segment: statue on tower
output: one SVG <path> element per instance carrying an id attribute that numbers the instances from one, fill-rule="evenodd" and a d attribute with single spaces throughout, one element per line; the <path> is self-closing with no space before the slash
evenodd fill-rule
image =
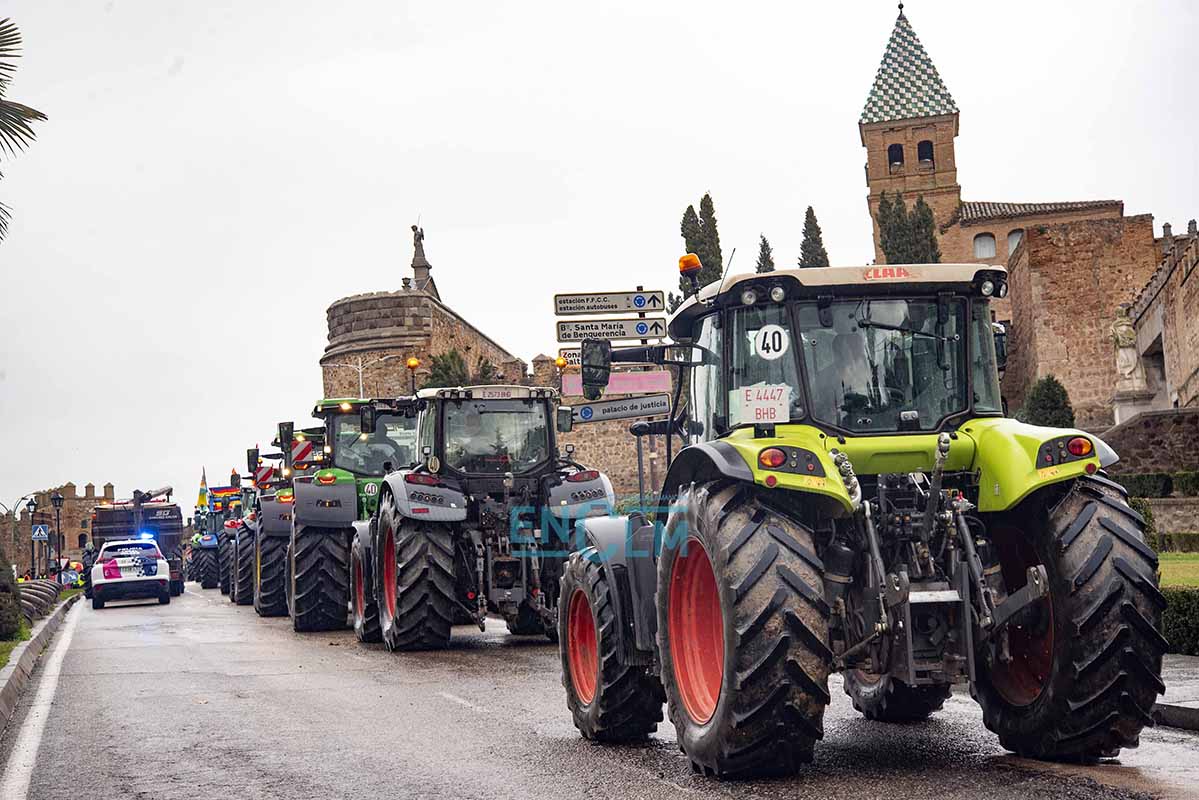
<path id="1" fill-rule="evenodd" d="M 410 227 L 413 233 L 414 251 L 414 257 L 413 262 L 414 264 L 419 260 L 424 262 L 425 256 L 423 246 L 423 241 L 425 237 L 423 229 L 414 224 Z"/>

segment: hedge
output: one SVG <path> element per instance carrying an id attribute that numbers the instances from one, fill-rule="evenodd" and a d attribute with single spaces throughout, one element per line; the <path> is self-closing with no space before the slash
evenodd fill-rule
<path id="1" fill-rule="evenodd" d="M 1199 472 L 1182 472 L 1174 474 L 1174 489 L 1177 494 L 1185 496 L 1199 496 Z"/>
<path id="2" fill-rule="evenodd" d="M 1199 657 L 1199 588 L 1189 587 L 1163 587 L 1162 591 L 1167 601 L 1167 606 L 1163 614 L 1162 631 L 1170 646 L 1169 652 Z"/>
<path id="3" fill-rule="evenodd" d="M 1120 474 L 1109 476 L 1124 487 L 1131 497 L 1155 498 L 1167 497 L 1172 493 L 1174 486 L 1174 478 L 1170 473 L 1160 472 L 1152 473 L 1136 473 Z"/>
<path id="4" fill-rule="evenodd" d="M 1152 537 L 1146 537 L 1157 552 L 1192 553 L 1199 553 L 1199 532 L 1178 532 L 1169 534 L 1157 533 Z"/>

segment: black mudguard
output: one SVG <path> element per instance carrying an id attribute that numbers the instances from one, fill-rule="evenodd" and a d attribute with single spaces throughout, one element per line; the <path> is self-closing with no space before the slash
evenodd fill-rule
<path id="1" fill-rule="evenodd" d="M 616 592 L 612 600 L 616 617 L 620 622 L 618 633 L 621 650 L 625 655 L 626 663 L 648 663 L 654 656 L 657 617 L 655 608 L 657 540 L 655 526 L 638 514 L 629 517 L 604 517 L 588 519 L 582 523 L 588 548 L 586 554 L 598 563 Z"/>

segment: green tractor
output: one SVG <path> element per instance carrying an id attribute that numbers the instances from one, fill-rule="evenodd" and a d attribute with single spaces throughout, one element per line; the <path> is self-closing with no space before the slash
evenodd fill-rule
<path id="1" fill-rule="evenodd" d="M 1030 758 L 1091 761 L 1136 746 L 1162 684 L 1161 594 L 1143 523 L 1120 486 L 1103 475 L 1118 456 L 1099 438 L 1080 430 L 1036 427 L 1003 416 L 989 299 L 1007 294 L 1006 270 L 986 265 L 918 265 L 788 270 L 730 277 L 700 290 L 672 316 L 668 331 L 676 344 L 614 350 L 604 341 L 582 343 L 584 394 L 597 398 L 615 361 L 673 364 L 685 373 L 686 396 L 669 421 L 652 425 L 687 442 L 670 462 L 654 512 L 585 521 L 581 552 L 571 557 L 562 581 L 561 658 L 569 710 L 584 737 L 601 741 L 640 740 L 657 728 L 665 701 L 681 747 L 698 773 L 734 778 L 792 773 L 811 759 L 829 697 L 829 672 L 840 672 L 855 709 L 879 723 L 920 720 L 940 709 L 954 684 L 967 684 L 1003 747 Z M 694 275 L 699 260 L 690 254 L 679 262 L 684 275 Z"/>
<path id="2" fill-rule="evenodd" d="M 312 413 L 325 424 L 320 430 L 320 463 L 313 468 L 292 474 L 292 515 L 287 553 L 285 585 L 288 609 L 296 632 L 334 630 L 346 627 L 351 594 L 371 597 L 371 592 L 357 590 L 366 577 L 362 569 L 352 569 L 356 533 L 364 541 L 377 505 L 380 482 L 389 470 L 409 465 L 415 458 L 416 403 L 414 399 L 322 399 Z M 377 610 L 362 608 L 360 638 L 377 641 Z M 293 441 L 291 422 L 279 425 L 279 442 Z M 293 471 L 297 464 L 295 449 L 286 452 L 285 471 Z M 362 428 L 363 408 L 370 408 L 371 428 Z M 360 551 L 358 564 L 369 563 Z"/>

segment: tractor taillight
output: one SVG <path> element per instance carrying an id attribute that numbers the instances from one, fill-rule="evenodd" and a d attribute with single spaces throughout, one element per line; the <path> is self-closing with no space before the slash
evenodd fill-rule
<path id="1" fill-rule="evenodd" d="M 759 464 L 764 468 L 771 469 L 775 469 L 784 465 L 787 461 L 787 457 L 784 451 L 778 448 L 767 448 L 759 453 Z"/>
<path id="2" fill-rule="evenodd" d="M 1084 457 L 1090 455 L 1093 450 L 1093 446 L 1090 440 L 1085 437 L 1074 437 L 1067 442 L 1067 449 L 1073 456 L 1080 457 Z"/>
<path id="3" fill-rule="evenodd" d="M 276 497 L 277 502 L 281 503 L 290 504 L 294 503 L 294 495 L 280 495 Z"/>
<path id="4" fill-rule="evenodd" d="M 331 473 L 324 474 L 319 474 L 315 477 L 317 482 L 323 485 L 330 485 L 335 483 L 337 479 L 336 475 Z"/>
<path id="5" fill-rule="evenodd" d="M 566 480 L 572 482 L 584 482 L 594 480 L 599 477 L 599 472 L 595 470 L 583 470 L 566 477 Z"/>
<path id="6" fill-rule="evenodd" d="M 436 476 L 419 473 L 409 473 L 404 479 L 406 483 L 423 485 L 428 486 L 438 486 L 439 480 Z"/>

